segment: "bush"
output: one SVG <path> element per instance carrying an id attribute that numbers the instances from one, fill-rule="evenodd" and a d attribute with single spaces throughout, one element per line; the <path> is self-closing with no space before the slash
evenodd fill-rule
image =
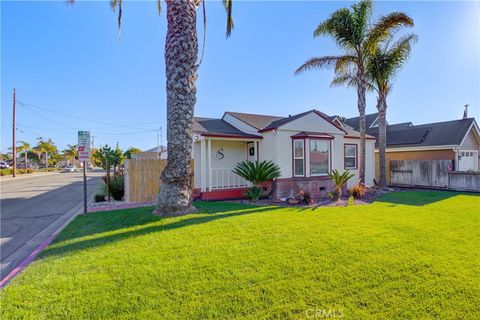
<path id="1" fill-rule="evenodd" d="M 0 176 L 2 176 L 11 175 L 12 173 L 12 169 L 10 168 L 3 168 L 5 169 L 0 169 Z"/>
<path id="2" fill-rule="evenodd" d="M 253 187 L 252 187 L 245 192 L 245 197 L 252 200 L 253 201 L 257 201 L 260 197 L 262 193 L 261 189 L 255 186 Z"/>
<path id="3" fill-rule="evenodd" d="M 105 196 L 106 195 L 98 193 L 96 194 L 95 194 L 94 198 L 94 202 L 102 202 L 106 201 Z"/>
<path id="4" fill-rule="evenodd" d="M 341 174 L 340 173 L 337 169 L 335 169 L 328 173 L 335 187 L 333 192 L 329 193 L 329 197 L 334 201 L 336 201 L 341 197 L 342 193 L 342 188 L 345 183 L 355 175 L 347 170 L 345 171 Z"/>
<path id="5" fill-rule="evenodd" d="M 356 199 L 362 199 L 365 193 L 366 192 L 365 187 L 363 184 L 359 184 L 354 186 L 350 189 L 349 190 L 349 194 L 355 198 Z"/>
<path id="6" fill-rule="evenodd" d="M 123 175 L 119 175 L 115 177 L 111 177 L 109 183 L 109 189 L 110 193 L 114 200 L 121 201 L 124 195 L 124 177 Z"/>
<path id="7" fill-rule="evenodd" d="M 311 204 L 312 200 L 311 194 L 310 193 L 305 191 L 302 188 L 297 195 L 297 199 L 301 202 L 305 204 Z"/>

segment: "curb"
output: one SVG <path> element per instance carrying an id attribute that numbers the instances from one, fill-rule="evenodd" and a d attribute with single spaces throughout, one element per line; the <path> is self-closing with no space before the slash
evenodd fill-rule
<path id="1" fill-rule="evenodd" d="M 67 225 L 80 214 L 83 214 L 83 202 L 82 202 L 71 209 L 36 235 L 29 240 L 24 246 L 32 246 L 35 242 L 44 237 L 48 234 L 47 238 L 34 248 L 34 250 L 7 274 L 0 282 L 0 289 L 3 289 L 12 279 L 26 268 L 38 255 L 42 250 L 46 248 Z M 88 202 L 92 202 L 95 192 L 88 196 Z M 20 254 L 19 252 L 15 252 L 7 258 Z"/>

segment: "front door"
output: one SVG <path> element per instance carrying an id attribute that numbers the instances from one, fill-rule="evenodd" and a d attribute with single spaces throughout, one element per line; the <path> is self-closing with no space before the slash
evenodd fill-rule
<path id="1" fill-rule="evenodd" d="M 257 154 L 256 156 L 257 151 L 255 146 L 255 142 L 251 142 L 247 143 L 247 158 L 248 160 L 253 162 L 253 161 L 257 160 Z"/>

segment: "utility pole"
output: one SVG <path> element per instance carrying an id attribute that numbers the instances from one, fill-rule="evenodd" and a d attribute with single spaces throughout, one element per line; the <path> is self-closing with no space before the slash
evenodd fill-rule
<path id="1" fill-rule="evenodd" d="M 13 121 L 12 130 L 13 128 L 12 137 L 12 149 L 13 165 L 12 176 L 16 178 L 16 91 L 14 87 L 13 92 Z"/>
<path id="2" fill-rule="evenodd" d="M 160 159 L 161 157 L 161 150 L 162 152 L 161 148 L 163 143 L 162 131 L 162 127 L 160 126 L 158 131 L 157 132 L 157 154 Z"/>

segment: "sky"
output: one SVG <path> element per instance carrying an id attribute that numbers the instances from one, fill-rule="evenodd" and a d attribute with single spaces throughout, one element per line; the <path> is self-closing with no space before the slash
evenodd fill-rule
<path id="1" fill-rule="evenodd" d="M 89 130 L 95 138 L 95 146 L 118 143 L 124 149 L 133 146 L 146 149 L 157 146 L 157 134 L 162 126 L 162 136 L 166 137 L 166 107 L 164 53 L 166 28 L 165 7 L 161 15 L 157 13 L 155 1 L 125 1 L 123 8 L 123 23 L 120 37 L 117 28 L 117 17 L 106 1 L 79 1 L 72 6 L 63 1 L 0 1 L 1 24 L 1 151 L 5 152 L 12 144 L 12 89 L 17 89 L 17 140 L 24 140 L 34 145 L 39 137 L 52 138 L 61 150 L 68 144 L 77 144 L 77 130 Z M 220 1 L 206 1 L 207 22 L 205 56 L 198 72 L 196 116 L 221 117 L 225 111 L 246 112 L 286 116 L 315 108 L 329 115 L 357 116 L 356 91 L 346 88 L 330 88 L 333 70 L 319 70 L 294 76 L 294 70 L 310 57 L 338 54 L 339 50 L 331 38 L 313 38 L 314 27 L 337 9 L 349 6 L 353 2 L 333 1 L 249 1 L 235 0 L 233 10 L 235 28 L 230 38 L 225 37 L 225 12 Z M 420 39 L 413 49 L 411 58 L 397 77 L 388 100 L 388 122 L 393 123 L 410 121 L 416 124 L 449 120 L 462 118 L 464 104 L 470 104 L 469 116 L 480 117 L 480 3 L 475 1 L 381 1 L 375 3 L 374 17 L 394 11 L 403 11 L 415 20 L 413 31 Z M 203 31 L 202 12 L 198 10 L 199 50 L 202 48 Z M 375 113 L 375 94 L 367 96 L 367 113 Z"/>

